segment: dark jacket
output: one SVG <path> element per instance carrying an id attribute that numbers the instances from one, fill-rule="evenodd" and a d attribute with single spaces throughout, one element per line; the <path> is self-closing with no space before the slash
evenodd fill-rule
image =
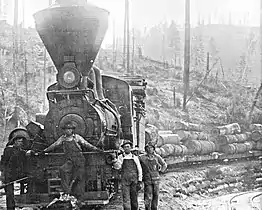
<path id="1" fill-rule="evenodd" d="M 26 172 L 26 152 L 20 148 L 16 147 L 12 146 L 14 145 L 8 145 L 4 150 L 4 152 L 1 159 L 1 164 L 4 174 L 4 181 L 7 182 L 13 181 L 17 179 L 22 178 L 25 176 Z"/>

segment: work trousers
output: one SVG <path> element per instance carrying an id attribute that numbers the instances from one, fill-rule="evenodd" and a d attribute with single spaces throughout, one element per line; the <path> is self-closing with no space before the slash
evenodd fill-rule
<path id="1" fill-rule="evenodd" d="M 5 187 L 6 199 L 6 204 L 7 210 L 15 210 L 15 206 L 14 195 L 14 184 L 11 184 Z"/>
<path id="2" fill-rule="evenodd" d="M 156 182 L 146 183 L 144 185 L 144 196 L 145 206 L 145 210 L 157 210 L 158 206 L 159 190 L 159 181 L 154 181 Z"/>
<path id="3" fill-rule="evenodd" d="M 74 196 L 80 200 L 84 197 L 85 189 L 85 169 L 83 164 L 79 165 L 80 166 L 74 165 L 71 161 L 67 161 L 65 164 L 60 167 L 60 174 L 62 187 L 65 192 L 66 193 L 74 195 Z M 72 182 L 74 179 L 75 183 L 73 184 Z"/>
<path id="4" fill-rule="evenodd" d="M 138 210 L 138 195 L 137 186 L 137 182 L 134 181 L 129 183 L 127 182 L 122 182 L 122 190 L 123 204 L 124 210 Z"/>

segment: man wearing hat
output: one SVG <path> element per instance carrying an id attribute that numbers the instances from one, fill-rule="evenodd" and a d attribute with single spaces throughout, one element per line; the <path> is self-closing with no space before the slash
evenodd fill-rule
<path id="1" fill-rule="evenodd" d="M 160 178 L 159 171 L 163 172 L 166 170 L 167 166 L 166 162 L 159 155 L 155 153 L 155 146 L 152 142 L 148 142 L 145 147 L 145 150 L 147 154 L 140 156 L 140 160 L 143 172 L 144 192 L 145 210 L 157 210 L 158 206 L 159 188 L 159 182 Z"/>
<path id="2" fill-rule="evenodd" d="M 8 143 L 4 150 L 1 160 L 1 165 L 3 170 L 4 178 L 4 184 L 7 184 L 14 181 L 25 177 L 26 171 L 26 151 L 22 149 L 24 141 L 26 140 L 24 136 L 19 134 L 15 136 L 8 142 Z M 15 210 L 14 191 L 14 184 L 10 184 L 5 187 L 6 197 L 6 202 L 7 210 Z M 21 184 L 21 189 L 23 188 L 23 184 Z"/>
<path id="3" fill-rule="evenodd" d="M 123 147 L 124 153 L 118 156 L 118 160 L 114 163 L 113 167 L 116 169 L 121 169 L 121 182 L 122 190 L 123 204 L 124 210 L 138 210 L 138 192 L 140 188 L 141 190 L 142 184 L 142 169 L 140 163 L 140 162 L 137 156 L 131 153 L 131 149 L 133 145 L 131 141 L 127 140 L 124 140 L 123 144 L 121 145 L 122 149 Z"/>
<path id="4" fill-rule="evenodd" d="M 73 122 L 70 122 L 65 124 L 62 128 L 64 133 L 57 141 L 44 150 L 44 152 L 49 152 L 60 146 L 62 146 L 64 153 L 65 153 L 66 163 L 60 167 L 61 184 L 63 189 L 66 194 L 71 194 L 81 201 L 83 197 L 85 190 L 85 158 L 82 152 L 82 147 L 96 151 L 101 152 L 102 150 L 96 147 L 89 143 L 85 140 L 80 135 L 73 133 L 76 127 Z"/>

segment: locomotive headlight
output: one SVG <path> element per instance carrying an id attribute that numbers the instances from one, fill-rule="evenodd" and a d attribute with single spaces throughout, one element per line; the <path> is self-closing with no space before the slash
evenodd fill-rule
<path id="1" fill-rule="evenodd" d="M 65 73 L 63 77 L 65 82 L 65 83 L 70 84 L 74 82 L 76 78 L 75 79 L 75 75 L 72 71 L 68 71 L 66 72 Z"/>
<path id="2" fill-rule="evenodd" d="M 68 89 L 73 88 L 79 85 L 81 80 L 81 74 L 78 70 L 78 69 L 71 65 L 67 64 L 59 71 L 58 76 L 58 81 L 61 86 Z"/>

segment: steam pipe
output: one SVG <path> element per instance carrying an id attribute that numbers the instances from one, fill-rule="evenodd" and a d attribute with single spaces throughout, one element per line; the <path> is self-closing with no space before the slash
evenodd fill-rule
<path id="1" fill-rule="evenodd" d="M 94 84 L 93 88 L 94 94 L 96 99 L 100 97 L 98 97 L 97 89 L 96 76 L 93 68 L 91 68 L 89 72 L 89 78 L 93 83 Z"/>
<path id="2" fill-rule="evenodd" d="M 101 75 L 100 70 L 98 67 L 94 66 L 91 68 L 94 70 L 96 82 L 95 81 L 96 85 L 96 89 L 98 97 L 99 100 L 103 100 L 105 99 L 103 94 L 102 85 L 102 79 Z"/>

